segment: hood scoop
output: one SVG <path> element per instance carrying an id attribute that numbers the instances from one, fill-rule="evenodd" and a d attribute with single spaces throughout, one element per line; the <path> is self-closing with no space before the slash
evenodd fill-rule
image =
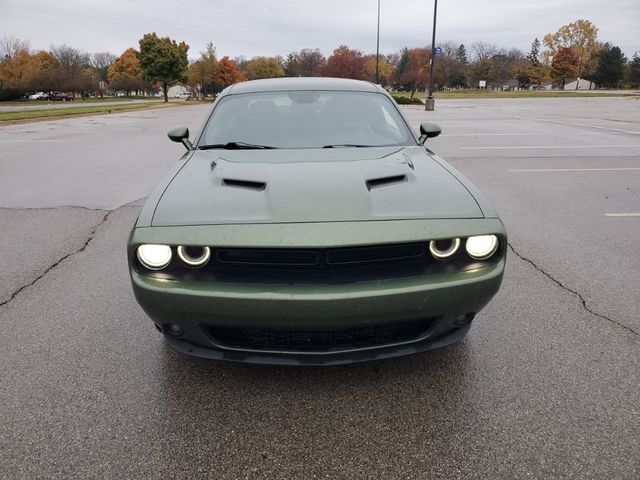
<path id="1" fill-rule="evenodd" d="M 247 189 L 257 191 L 262 191 L 266 189 L 266 182 L 261 182 L 245 180 L 237 179 L 223 178 L 221 184 L 222 186 L 229 187 Z"/>
<path id="2" fill-rule="evenodd" d="M 375 188 L 378 188 L 406 182 L 407 180 L 407 176 L 403 174 L 404 175 L 399 175 L 389 176 L 377 178 L 366 180 L 366 185 L 368 190 L 370 191 Z"/>

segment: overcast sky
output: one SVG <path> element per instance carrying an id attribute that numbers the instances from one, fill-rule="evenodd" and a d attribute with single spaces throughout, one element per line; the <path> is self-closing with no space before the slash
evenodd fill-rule
<path id="1" fill-rule="evenodd" d="M 210 40 L 217 48 L 218 56 L 284 55 L 302 48 L 319 48 L 328 56 L 340 43 L 367 52 L 375 52 L 377 0 L 234 0 L 187 0 L 168 2 L 153 0 L 0 0 L 0 33 L 29 40 L 32 49 L 48 49 L 51 44 L 66 44 L 89 52 L 108 51 L 118 55 L 129 47 L 138 48 L 138 41 L 144 33 L 155 31 L 160 35 L 186 41 L 190 46 L 189 56 L 195 58 Z M 440 0 L 436 42 L 452 41 L 470 46 L 475 41 L 493 43 L 500 47 L 516 47 L 527 52 L 534 37 L 541 39 L 547 33 L 556 31 L 562 25 L 581 18 L 591 20 L 599 29 L 599 39 L 620 46 L 628 58 L 640 49 L 640 0 L 533 0 L 524 2 L 503 0 Z M 433 0 L 381 0 L 381 53 L 391 53 L 405 46 L 425 46 L 430 43 L 433 14 Z"/>

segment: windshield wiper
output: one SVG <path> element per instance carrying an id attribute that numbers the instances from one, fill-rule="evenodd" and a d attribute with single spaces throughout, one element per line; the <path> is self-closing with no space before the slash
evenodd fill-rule
<path id="1" fill-rule="evenodd" d="M 363 148 L 372 147 L 376 147 L 379 145 L 375 145 L 355 144 L 329 144 L 331 145 L 326 145 L 321 148 L 340 148 L 344 147 Z"/>
<path id="2" fill-rule="evenodd" d="M 198 146 L 198 150 L 221 149 L 231 149 L 229 150 L 238 149 L 274 149 L 278 147 L 276 147 L 265 145 L 252 144 L 243 142 L 229 142 L 225 143 L 205 145 Z"/>

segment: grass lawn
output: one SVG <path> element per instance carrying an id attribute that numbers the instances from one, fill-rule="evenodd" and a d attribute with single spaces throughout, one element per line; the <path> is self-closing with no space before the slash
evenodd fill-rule
<path id="1" fill-rule="evenodd" d="M 177 103 L 150 102 L 148 103 L 139 103 L 118 105 L 90 106 L 83 107 L 81 106 L 58 109 L 28 110 L 18 111 L 0 112 L 0 124 L 25 120 L 48 118 L 55 118 L 79 115 L 109 113 L 123 111 L 171 107 L 178 105 Z"/>
<path id="2" fill-rule="evenodd" d="M 637 94 L 632 92 L 616 92 L 612 93 L 598 92 L 554 91 L 530 91 L 526 90 L 516 91 L 497 91 L 482 89 L 464 89 L 464 90 L 434 91 L 434 98 L 447 99 L 456 99 L 497 98 L 549 98 L 572 97 L 602 97 L 625 96 L 637 96 Z M 410 97 L 410 92 L 389 92 L 394 95 L 399 96 Z M 427 95 L 425 92 L 417 92 L 413 98 L 425 99 Z"/>
<path id="3" fill-rule="evenodd" d="M 30 100 L 25 99 L 10 101 L 4 101 L 0 102 L 0 106 L 31 106 L 46 105 L 69 104 L 95 103 L 110 102 L 129 102 L 133 100 L 163 101 L 163 97 L 135 96 L 129 97 L 115 97 L 93 98 L 88 98 L 84 100 L 77 98 L 73 102 L 52 101 Z"/>

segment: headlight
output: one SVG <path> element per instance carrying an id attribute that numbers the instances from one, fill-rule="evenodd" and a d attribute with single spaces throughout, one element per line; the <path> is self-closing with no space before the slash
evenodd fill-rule
<path id="1" fill-rule="evenodd" d="M 494 235 L 482 235 L 478 236 L 469 237 L 466 242 L 466 251 L 471 257 L 477 260 L 483 260 L 492 256 L 498 248 L 498 238 Z"/>
<path id="2" fill-rule="evenodd" d="M 178 256 L 183 262 L 189 266 L 198 267 L 205 265 L 209 261 L 210 257 L 210 248 L 206 246 L 204 247 L 193 247 L 177 246 L 177 252 Z"/>
<path id="3" fill-rule="evenodd" d="M 171 248 L 167 245 L 149 244 L 139 245 L 137 249 L 137 256 L 140 262 L 147 268 L 153 270 L 159 270 L 165 267 L 170 263 L 172 256 Z"/>
<path id="4" fill-rule="evenodd" d="M 429 246 L 429 250 L 432 255 L 437 259 L 443 260 L 448 258 L 454 255 L 457 251 L 460 245 L 460 238 L 453 238 L 455 239 L 438 240 L 434 240 L 430 241 Z"/>

